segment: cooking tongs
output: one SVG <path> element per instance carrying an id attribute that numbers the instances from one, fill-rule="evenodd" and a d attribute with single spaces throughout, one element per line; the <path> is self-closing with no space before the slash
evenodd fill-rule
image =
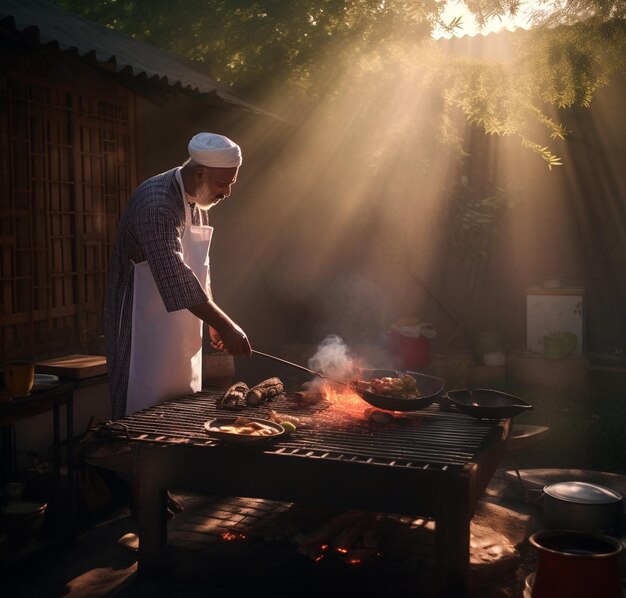
<path id="1" fill-rule="evenodd" d="M 422 409 L 432 404 L 443 390 L 446 382 L 442 379 L 416 372 L 406 372 L 415 378 L 420 396 L 416 398 L 410 399 L 387 395 L 382 395 L 371 391 L 367 382 L 347 382 L 329 377 L 321 373 L 272 355 L 255 350 L 251 351 L 256 354 L 271 359 L 333 382 L 347 387 L 369 404 L 380 409 L 396 411 L 413 411 Z M 363 388 L 364 383 L 369 388 Z"/>

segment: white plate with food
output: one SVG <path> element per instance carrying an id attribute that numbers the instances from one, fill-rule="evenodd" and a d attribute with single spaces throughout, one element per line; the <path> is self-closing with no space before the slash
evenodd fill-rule
<path id="1" fill-rule="evenodd" d="M 227 442 L 241 444 L 249 444 L 260 443 L 275 439 L 285 434 L 285 430 L 283 426 L 272 421 L 259 418 L 243 416 L 237 417 L 220 417 L 209 420 L 203 424 L 206 431 L 210 436 Z"/>
<path id="2" fill-rule="evenodd" d="M 58 384 L 59 382 L 59 377 L 55 375 L 43 374 L 35 374 L 34 377 L 33 391 L 41 391 L 46 390 Z"/>

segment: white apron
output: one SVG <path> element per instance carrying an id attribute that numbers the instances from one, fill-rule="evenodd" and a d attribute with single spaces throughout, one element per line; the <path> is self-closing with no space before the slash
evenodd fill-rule
<path id="1" fill-rule="evenodd" d="M 134 265 L 134 287 L 130 368 L 126 407 L 126 415 L 155 405 L 170 399 L 202 390 L 202 321 L 186 309 L 167 313 L 147 261 Z M 181 189 L 185 211 L 185 229 L 182 237 L 183 259 L 194 273 L 205 290 L 209 283 L 209 252 L 213 227 L 191 225 L 191 214 L 186 198 L 179 169 L 176 173 L 176 178 Z"/>

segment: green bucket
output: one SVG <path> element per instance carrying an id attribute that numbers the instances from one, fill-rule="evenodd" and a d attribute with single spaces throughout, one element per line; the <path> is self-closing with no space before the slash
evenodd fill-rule
<path id="1" fill-rule="evenodd" d="M 562 359 L 572 354 L 577 345 L 577 337 L 574 333 L 568 332 L 559 332 L 544 337 L 544 357 L 548 360 L 557 360 Z"/>

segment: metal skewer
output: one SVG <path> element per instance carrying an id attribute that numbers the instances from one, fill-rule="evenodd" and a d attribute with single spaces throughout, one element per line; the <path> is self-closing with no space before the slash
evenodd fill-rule
<path id="1" fill-rule="evenodd" d="M 252 353 L 268 358 L 303 371 L 316 376 L 323 378 L 335 383 L 341 384 L 353 389 L 353 387 L 350 383 L 332 378 L 314 370 L 312 370 L 301 365 L 294 363 L 273 355 L 269 354 L 253 349 Z"/>

